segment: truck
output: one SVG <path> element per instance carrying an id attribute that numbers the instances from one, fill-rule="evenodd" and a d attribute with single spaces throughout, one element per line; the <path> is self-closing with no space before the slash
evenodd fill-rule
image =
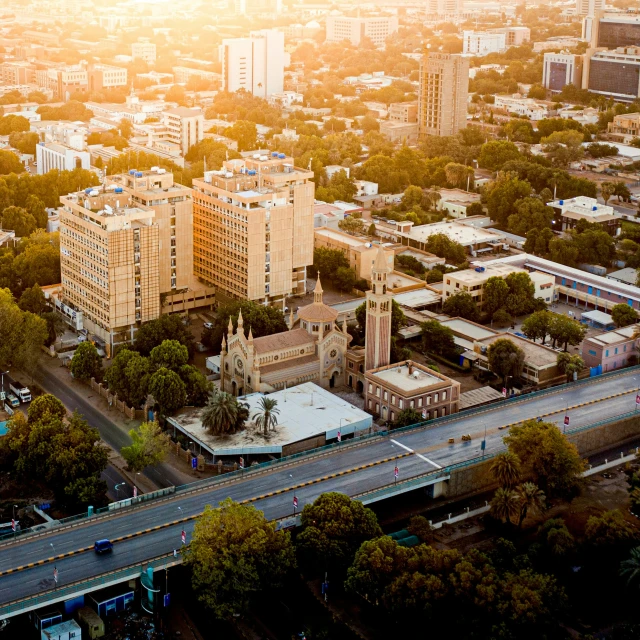
<path id="1" fill-rule="evenodd" d="M 16 396 L 14 394 L 10 393 L 6 393 L 5 395 L 5 399 L 4 401 L 6 406 L 8 404 L 10 407 L 15 408 L 20 406 L 20 402 Z"/>
<path id="2" fill-rule="evenodd" d="M 27 403 L 31 401 L 31 393 L 28 387 L 27 387 L 17 380 L 10 383 L 10 389 L 17 397 L 22 403 Z"/>

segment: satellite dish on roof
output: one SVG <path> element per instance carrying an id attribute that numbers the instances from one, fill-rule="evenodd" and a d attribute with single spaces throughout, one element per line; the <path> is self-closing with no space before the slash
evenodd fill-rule
<path id="1" fill-rule="evenodd" d="M 107 204 L 106 203 L 104 208 L 107 214 L 111 215 L 113 214 L 113 210 L 111 206 Z"/>

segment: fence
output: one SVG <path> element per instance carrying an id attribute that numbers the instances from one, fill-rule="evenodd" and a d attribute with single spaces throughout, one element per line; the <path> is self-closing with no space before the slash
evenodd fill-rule
<path id="1" fill-rule="evenodd" d="M 144 410 L 137 410 L 132 407 L 127 407 L 126 403 L 118 399 L 117 394 L 111 394 L 107 386 L 96 382 L 95 378 L 92 377 L 90 383 L 91 389 L 98 392 L 100 396 L 106 399 L 110 407 L 114 407 L 130 419 L 144 419 Z"/>

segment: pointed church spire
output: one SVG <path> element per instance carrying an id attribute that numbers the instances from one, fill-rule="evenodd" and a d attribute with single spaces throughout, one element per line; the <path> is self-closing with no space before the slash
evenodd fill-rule
<path id="1" fill-rule="evenodd" d="M 377 272 L 388 273 L 389 268 L 387 262 L 384 249 L 380 244 L 378 250 L 375 260 L 373 269 Z"/>
<path id="2" fill-rule="evenodd" d="M 221 353 L 224 353 L 226 349 L 226 341 L 224 335 L 222 336 L 221 347 Z"/>
<path id="3" fill-rule="evenodd" d="M 228 331 L 228 335 L 229 337 L 233 335 L 233 325 L 231 317 L 229 318 Z"/>
<path id="4" fill-rule="evenodd" d="M 323 290 L 321 285 L 320 274 L 318 271 L 316 284 L 314 290 L 314 303 L 322 304 L 323 300 Z"/>
<path id="5" fill-rule="evenodd" d="M 248 341 L 251 345 L 253 342 L 253 336 L 251 327 L 249 327 Z"/>
<path id="6" fill-rule="evenodd" d="M 244 337 L 243 319 L 241 310 L 240 309 L 237 321 L 237 329 L 236 333 L 239 334 L 241 333 Z"/>

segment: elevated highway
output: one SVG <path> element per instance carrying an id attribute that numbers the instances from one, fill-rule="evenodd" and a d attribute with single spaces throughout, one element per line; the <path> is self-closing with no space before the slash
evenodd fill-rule
<path id="1" fill-rule="evenodd" d="M 177 488 L 175 493 L 156 500 L 4 542 L 0 544 L 0 620 L 86 591 L 129 579 L 131 571 L 139 571 L 139 565 L 153 559 L 158 567 L 175 562 L 173 551 L 181 548 L 181 531 L 185 530 L 189 541 L 195 519 L 207 505 L 214 505 L 228 497 L 241 503 L 253 504 L 264 512 L 268 519 L 277 520 L 293 515 L 293 495 L 298 498 L 298 510 L 324 492 L 339 491 L 367 502 L 431 484 L 445 483 L 451 468 L 482 456 L 481 443 L 486 433 L 486 455 L 493 455 L 503 448 L 502 439 L 510 426 L 523 420 L 542 416 L 561 425 L 568 407 L 571 431 L 635 411 L 637 390 L 640 385 L 640 367 L 629 369 L 451 416 L 413 427 L 342 444 L 270 465 L 265 468 L 254 467 L 240 474 Z M 93 541 L 106 537 L 114 541 L 114 553 L 97 557 L 92 550 Z M 54 591 L 53 566 L 58 570 L 58 588 Z M 460 441 L 465 434 L 471 434 L 471 441 Z M 399 472 L 397 484 L 393 474 L 397 465 Z"/>

